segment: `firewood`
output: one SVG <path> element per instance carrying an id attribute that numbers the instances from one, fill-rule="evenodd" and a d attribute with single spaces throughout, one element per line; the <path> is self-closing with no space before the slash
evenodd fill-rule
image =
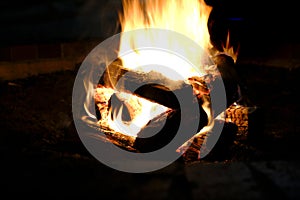
<path id="1" fill-rule="evenodd" d="M 212 57 L 215 64 L 216 64 L 221 76 L 222 80 L 224 84 L 226 94 L 227 106 L 228 107 L 233 103 L 237 101 L 241 98 L 242 93 L 241 95 L 240 87 L 241 81 L 235 68 L 235 64 L 233 59 L 229 56 L 225 54 L 218 54 Z"/>
<path id="2" fill-rule="evenodd" d="M 227 107 L 239 98 L 238 81 L 237 76 L 234 70 L 227 72 L 227 68 L 233 68 L 234 64 L 230 58 L 223 55 L 216 55 L 214 59 L 222 77 L 222 80 L 218 77 L 214 77 L 214 79 L 208 80 L 210 76 L 196 77 L 191 77 L 186 84 L 183 80 L 177 81 L 168 79 L 158 72 L 143 73 L 134 71 L 129 71 L 123 68 L 119 59 L 109 66 L 104 74 L 99 81 L 99 85 L 126 92 L 131 93 L 140 97 L 165 106 L 172 109 L 173 111 L 159 116 L 151 120 L 149 124 L 140 131 L 132 146 L 135 149 L 140 152 L 150 152 L 161 148 L 170 142 L 174 138 L 177 133 L 179 124 L 182 124 L 188 128 L 190 124 L 198 123 L 198 130 L 194 133 L 178 133 L 192 136 L 202 129 L 208 122 L 208 117 L 202 107 L 203 103 L 209 100 L 210 89 L 218 87 L 221 81 L 224 81 L 226 96 L 227 94 Z M 190 106 L 182 107 L 182 109 L 176 94 L 180 96 L 184 95 L 190 99 L 190 105 L 197 106 L 201 117 L 191 116 Z M 215 106 L 214 117 L 218 114 L 224 111 L 224 108 Z M 157 130 L 161 130 L 158 133 L 150 137 L 147 136 Z M 199 144 L 204 141 L 205 137 L 198 141 Z M 186 140 L 190 139 L 188 136 Z"/>
<path id="3" fill-rule="evenodd" d="M 215 120 L 215 127 L 210 131 L 205 134 L 202 135 L 202 137 L 195 137 L 188 148 L 184 153 L 182 157 L 185 162 L 188 163 L 199 160 L 199 159 L 212 160 L 224 160 L 230 156 L 230 149 L 236 139 L 237 127 L 234 123 L 226 122 L 225 123 L 218 120 Z M 219 138 L 216 143 L 212 148 L 207 148 L 205 144 L 210 143 L 211 137 L 210 139 L 209 135 L 214 134 L 215 128 L 216 127 L 222 123 L 224 123 L 224 125 L 221 133 Z M 204 152 L 208 152 L 208 154 L 203 158 L 202 159 L 201 155 Z"/>
<path id="4" fill-rule="evenodd" d="M 178 143 L 178 147 L 183 143 L 189 139 L 198 132 L 205 126 L 207 125 L 208 121 L 207 115 L 201 106 L 198 102 L 193 101 L 192 96 L 192 92 L 190 92 L 191 96 L 185 98 L 191 98 L 190 104 L 193 104 L 193 106 L 189 105 L 184 105 L 184 107 L 180 107 L 170 114 L 169 113 L 165 119 L 165 124 L 162 124 L 160 120 L 155 119 L 150 122 L 152 122 L 150 126 L 147 126 L 139 132 L 138 136 L 135 141 L 134 146 L 137 149 L 141 152 L 149 152 L 157 150 L 163 147 L 169 143 L 177 134 L 180 134 L 181 141 Z M 196 105 L 199 109 L 200 115 L 193 115 L 193 113 L 190 109 L 195 107 Z M 194 127 L 194 124 L 197 124 L 197 128 L 194 132 L 190 132 L 190 127 Z M 157 130 L 161 130 L 153 136 L 147 137 L 148 134 L 156 131 Z M 185 132 L 179 132 L 178 130 L 179 126 L 183 126 L 182 130 L 185 130 Z M 174 148 L 174 153 L 176 150 Z"/>

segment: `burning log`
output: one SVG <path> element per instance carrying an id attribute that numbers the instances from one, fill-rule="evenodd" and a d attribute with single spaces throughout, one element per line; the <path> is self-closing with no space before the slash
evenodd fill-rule
<path id="1" fill-rule="evenodd" d="M 105 67 L 104 73 L 98 83 L 95 95 L 96 113 L 99 126 L 113 143 L 125 149 L 140 152 L 149 152 L 157 150 L 170 143 L 177 134 L 186 136 L 174 151 L 187 154 L 192 152 L 199 156 L 201 150 L 207 148 L 209 152 L 213 146 L 206 146 L 209 142 L 209 136 L 213 134 L 214 122 L 221 120 L 225 123 L 226 130 L 233 135 L 222 133 L 226 140 L 220 146 L 228 146 L 236 132 L 236 125 L 230 121 L 230 113 L 239 113 L 234 110 L 230 111 L 232 105 L 239 102 L 243 99 L 241 83 L 235 69 L 235 59 L 226 52 L 206 55 L 212 46 L 209 40 L 209 33 L 207 29 L 207 22 L 211 8 L 202 1 L 195 0 L 188 3 L 184 1 L 149 1 L 145 4 L 138 1 L 124 1 L 122 14 L 120 15 L 122 30 L 118 52 L 119 59 Z M 197 126 L 196 130 L 190 131 L 189 126 Z M 187 105 L 181 105 L 182 99 L 187 102 Z M 225 114 L 223 118 L 217 119 L 221 114 Z M 212 101 L 216 99 L 220 99 L 216 104 Z M 163 16 L 160 8 L 164 9 Z M 178 99 L 178 95 L 185 98 Z M 89 96 L 94 95 L 93 91 Z"/>
<path id="2" fill-rule="evenodd" d="M 209 101 L 209 96 L 211 88 L 216 89 L 221 79 L 217 78 L 209 80 L 210 76 L 198 77 L 190 77 L 187 83 L 182 80 L 178 81 L 170 80 L 157 72 L 141 73 L 127 70 L 123 68 L 120 60 L 117 60 L 109 66 L 99 82 L 99 88 L 104 87 L 112 93 L 115 88 L 120 92 L 126 92 L 136 96 L 139 98 L 146 99 L 150 101 L 169 108 L 169 110 L 157 116 L 149 121 L 149 123 L 138 132 L 137 137 L 129 137 L 128 139 L 134 142 L 126 143 L 131 145 L 132 148 L 139 152 L 150 152 L 159 149 L 169 143 L 174 137 L 177 134 L 179 123 L 183 123 L 187 127 L 191 124 L 198 123 L 198 130 L 195 134 L 208 124 L 208 117 L 202 106 L 205 101 Z M 230 57 L 222 54 L 213 57 L 220 72 L 226 89 L 227 99 L 227 106 L 232 105 L 233 102 L 237 100 L 239 96 L 238 83 L 238 79 L 234 69 L 234 63 Z M 175 93 L 184 95 L 189 94 L 185 97 L 189 99 L 191 103 L 199 107 L 201 119 L 194 116 L 189 116 L 189 108 L 181 108 Z M 122 101 L 117 96 L 112 94 L 106 101 L 108 102 L 105 108 L 108 110 L 114 100 L 114 106 L 123 107 L 123 120 L 127 121 L 131 120 L 130 111 L 126 110 L 126 105 L 121 105 Z M 198 146 L 203 143 L 208 134 L 203 134 L 191 138 L 197 143 L 192 142 L 192 146 Z M 128 137 L 121 133 L 115 132 L 109 136 L 116 135 L 115 139 Z M 217 107 L 214 111 L 215 115 L 225 111 Z M 103 104 L 99 98 L 96 98 L 96 104 Z M 184 119 L 181 119 L 181 112 L 186 113 Z M 157 134 L 151 135 L 155 130 L 159 130 Z M 101 115 L 98 111 L 98 119 L 101 120 Z M 199 154 L 199 148 L 193 150 Z M 192 99 L 196 94 L 197 100 Z"/>
<path id="3" fill-rule="evenodd" d="M 236 140 L 237 126 L 233 123 L 227 122 L 225 123 L 219 138 L 217 142 L 214 146 L 213 149 L 206 149 L 205 145 L 210 142 L 210 138 L 207 136 L 214 134 L 216 127 L 223 123 L 219 120 L 215 120 L 213 129 L 206 133 L 198 137 L 194 137 L 192 142 L 190 146 L 183 155 L 184 160 L 187 164 L 194 161 L 199 160 L 200 156 L 200 149 L 202 148 L 203 151 L 210 151 L 209 154 L 203 159 L 210 160 L 225 160 L 230 154 L 230 147 L 234 144 L 235 138 Z"/>
<path id="4" fill-rule="evenodd" d="M 248 131 L 248 116 L 251 109 L 247 106 L 249 102 L 246 96 L 246 91 L 242 82 L 239 77 L 235 67 L 235 63 L 232 57 L 223 53 L 221 54 L 217 54 L 212 57 L 218 69 L 220 76 L 213 81 L 197 77 L 192 79 L 192 83 L 193 87 L 202 94 L 207 94 L 213 91 L 212 90 L 218 90 L 219 81 L 223 81 L 226 93 L 227 107 L 225 111 L 217 105 L 214 109 L 214 127 L 208 131 L 197 135 L 180 147 L 179 151 L 186 151 L 183 155 L 186 162 L 200 159 L 200 150 L 202 146 L 202 151 L 212 151 L 208 157 L 211 158 L 216 158 L 225 157 L 226 153 L 237 137 L 236 136 L 242 137 L 247 135 Z M 206 144 L 209 143 L 209 135 L 213 134 L 220 121 L 223 121 L 224 125 L 220 136 L 216 145 L 211 149 L 206 149 Z M 210 90 L 205 87 L 202 86 L 208 83 Z M 197 89 L 197 85 L 201 85 L 201 87 Z M 245 106 L 238 104 L 242 102 Z M 187 148 L 184 146 L 190 146 Z"/>
<path id="5" fill-rule="evenodd" d="M 121 106 L 122 102 L 113 92 L 117 85 L 118 80 L 122 82 L 119 88 L 119 92 L 125 92 L 130 93 L 141 99 L 146 99 L 152 102 L 157 103 L 166 107 L 169 108 L 167 112 L 165 112 L 151 120 L 138 134 L 132 147 L 140 152 L 148 152 L 156 150 L 169 143 L 177 133 L 179 124 L 183 123 L 185 127 L 189 127 L 191 123 L 198 124 L 198 131 L 207 125 L 207 116 L 201 105 L 203 103 L 201 98 L 198 99 L 194 98 L 192 85 L 187 84 L 183 81 L 176 81 L 170 80 L 155 72 L 146 74 L 127 71 L 123 69 L 119 69 L 121 66 L 118 60 L 113 64 L 114 71 L 108 69 L 100 80 L 95 102 L 97 106 L 97 117 L 99 121 L 103 116 L 103 110 L 101 116 L 101 110 L 106 109 L 106 113 L 111 105 L 112 100 L 115 107 L 126 107 L 125 105 Z M 190 107 L 181 108 L 179 103 L 175 94 L 186 97 L 190 103 L 199 108 L 201 120 L 196 116 L 190 115 L 194 112 L 189 111 Z M 149 137 L 146 135 L 158 129 L 158 133 L 153 136 Z M 123 112 L 123 113 L 127 119 L 122 120 L 130 120 L 129 112 Z M 109 94 L 107 98 L 103 98 L 104 93 Z M 116 135 L 124 135 L 121 133 L 113 133 Z M 184 115 L 184 119 L 180 118 Z M 182 115 L 182 112 L 187 113 Z M 154 85 L 153 82 L 157 82 Z M 139 85 L 143 85 L 140 88 Z"/>
<path id="6" fill-rule="evenodd" d="M 201 130 L 205 126 L 208 124 L 208 119 L 207 115 L 201 106 L 201 100 L 193 101 L 193 93 L 191 87 L 184 87 L 178 91 L 184 94 L 190 94 L 190 96 L 185 96 L 186 99 L 189 99 L 190 103 L 195 105 L 191 106 L 186 104 L 185 107 L 181 107 L 178 103 L 171 105 L 175 111 L 170 115 L 168 115 L 166 122 L 163 126 L 158 133 L 151 137 L 143 137 L 147 136 L 148 132 L 153 132 L 153 127 L 148 126 L 141 130 L 136 139 L 134 146 L 142 152 L 149 152 L 157 150 L 168 144 L 177 134 L 183 134 L 183 138 L 188 139 L 190 137 L 185 137 L 191 134 L 195 134 Z M 189 127 L 193 126 L 193 124 L 198 124 L 198 128 L 195 133 L 179 132 L 179 125 L 184 126 L 183 130 L 189 131 Z M 193 115 L 193 113 L 190 109 L 195 107 L 196 105 L 199 109 L 200 115 Z"/>
<path id="7" fill-rule="evenodd" d="M 236 70 L 235 69 L 235 64 L 233 58 L 225 54 L 218 54 L 212 57 L 215 64 L 216 64 L 222 78 L 224 85 L 226 93 L 227 107 L 228 107 L 233 103 L 239 101 L 242 96 L 241 91 L 240 84 L 241 86 L 241 81 Z"/>

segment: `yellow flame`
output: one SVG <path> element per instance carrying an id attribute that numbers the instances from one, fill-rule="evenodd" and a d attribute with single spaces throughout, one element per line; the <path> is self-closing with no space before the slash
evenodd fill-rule
<path id="1" fill-rule="evenodd" d="M 122 31 L 129 34 L 121 36 L 119 53 L 131 48 L 134 52 L 125 56 L 120 55 L 124 67 L 128 69 L 148 72 L 152 70 L 158 71 L 167 77 L 174 80 L 185 79 L 199 74 L 199 72 L 205 74 L 204 70 L 201 67 L 202 63 L 203 50 L 190 48 L 183 39 L 171 32 L 166 36 L 150 28 L 174 31 L 183 35 L 191 39 L 206 51 L 212 47 L 207 25 L 208 19 L 212 8 L 206 4 L 203 0 L 143 0 L 123 0 L 123 12 L 120 16 L 120 20 Z M 159 50 L 153 50 L 139 51 L 138 48 L 146 46 L 157 46 L 162 45 L 170 50 L 179 50 L 182 57 L 199 67 L 195 72 L 195 68 L 190 63 L 186 63 L 179 59 L 175 55 Z M 163 66 L 172 66 L 172 69 L 182 76 L 181 78 L 169 75 L 168 70 L 162 70 Z M 141 29 L 137 32 L 131 30 Z M 153 68 L 148 68 L 151 63 Z M 147 70 L 142 67 L 148 66 Z"/>
<path id="2" fill-rule="evenodd" d="M 234 47 L 230 44 L 230 32 L 228 31 L 226 42 L 225 46 L 224 43 L 222 47 L 223 49 L 223 53 L 224 53 L 232 58 L 236 63 L 237 59 L 239 51 L 239 45 L 235 51 Z"/>
<path id="3" fill-rule="evenodd" d="M 152 102 L 146 99 L 140 97 L 136 95 L 125 92 L 120 92 L 110 88 L 102 87 L 98 87 L 96 90 L 96 95 L 95 97 L 98 103 L 97 103 L 101 116 L 101 120 L 99 120 L 99 124 L 104 127 L 108 127 L 115 131 L 129 136 L 136 137 L 140 130 L 149 123 L 149 121 L 163 113 L 164 113 L 171 109 L 157 103 Z M 109 108 L 108 104 L 109 100 L 114 93 L 123 104 L 120 108 L 116 107 L 113 102 Z M 125 105 L 128 110 L 130 115 L 131 121 L 125 121 L 122 119 L 123 109 Z"/>
<path id="4" fill-rule="evenodd" d="M 109 119 L 108 123 L 110 128 L 116 131 L 130 136 L 137 137 L 137 135 L 143 127 L 147 125 L 149 121 L 161 114 L 167 112 L 168 108 L 162 105 L 150 101 L 132 94 L 127 93 L 123 92 L 119 92 L 117 95 L 120 99 L 125 105 L 129 111 L 132 121 L 126 121 L 122 120 L 122 116 L 123 104 L 118 111 L 113 112 L 113 117 Z"/>
<path id="5" fill-rule="evenodd" d="M 171 80 L 181 80 L 185 81 L 194 76 L 201 76 L 207 74 L 203 61 L 203 56 L 209 56 L 207 54 L 212 46 L 210 42 L 210 37 L 207 24 L 212 7 L 208 5 L 202 0 L 123 0 L 123 12 L 119 14 L 122 32 L 127 34 L 121 34 L 119 50 L 119 57 L 122 62 L 122 67 L 131 71 L 140 71 L 146 73 L 152 71 L 158 72 L 165 76 Z M 122 103 L 122 106 L 114 110 L 106 105 L 98 104 L 102 117 L 99 123 L 103 123 L 115 131 L 135 137 L 143 127 L 147 125 L 150 120 L 166 112 L 171 109 L 129 93 L 118 91 L 113 91 Z M 128 110 L 131 120 L 126 122 L 122 118 L 122 111 L 125 106 Z M 184 36 L 192 40 L 201 47 L 196 49 L 189 46 Z M 157 47 L 161 46 L 165 47 L 168 51 L 160 49 L 145 49 L 144 47 Z M 206 112 L 210 116 L 210 108 L 205 103 L 204 107 Z M 172 73 L 164 67 L 169 66 L 177 73 Z M 183 37 L 179 37 L 174 32 L 179 33 Z M 156 30 L 171 30 L 162 32 Z M 172 52 L 179 52 L 180 56 Z M 129 49 L 130 53 L 125 54 Z M 106 90 L 104 87 L 99 90 Z M 108 95 L 112 95 L 110 90 Z"/>

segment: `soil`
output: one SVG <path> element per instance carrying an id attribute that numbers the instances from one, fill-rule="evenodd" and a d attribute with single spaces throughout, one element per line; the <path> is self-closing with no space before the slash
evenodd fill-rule
<path id="1" fill-rule="evenodd" d="M 104 165 L 98 161 L 85 149 L 78 136 L 73 122 L 71 105 L 73 84 L 76 76 L 76 71 L 62 71 L 11 81 L 1 81 L 0 86 L 0 131 L 2 179 L 0 187 L 12 195 L 19 193 L 58 197 L 62 195 L 69 196 L 90 196 L 99 195 L 104 198 L 120 198 L 129 197 L 124 194 L 130 190 L 133 196 L 140 191 L 134 193 L 132 188 L 144 183 L 143 180 L 156 180 L 157 173 L 143 174 L 130 174 L 119 172 Z M 231 148 L 229 156 L 222 160 L 208 160 L 207 162 L 222 162 L 274 160 L 299 161 L 298 151 L 300 139 L 300 131 L 299 118 L 300 108 L 299 104 L 300 96 L 298 90 L 300 70 L 296 69 L 276 68 L 251 65 L 237 65 L 241 76 L 247 86 L 251 103 L 259 108 L 255 117 L 258 124 L 254 123 L 251 137 L 243 140 L 237 140 Z M 178 186 L 186 189 L 184 177 Z M 165 175 L 161 175 L 159 180 L 163 180 Z M 176 169 L 174 174 L 179 173 L 180 169 Z"/>

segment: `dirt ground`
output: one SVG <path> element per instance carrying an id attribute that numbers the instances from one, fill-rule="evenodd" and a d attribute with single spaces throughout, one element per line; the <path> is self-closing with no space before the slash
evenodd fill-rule
<path id="1" fill-rule="evenodd" d="M 128 174 L 111 169 L 99 162 L 85 149 L 78 136 L 73 123 L 71 102 L 73 85 L 76 75 L 76 71 L 63 71 L 50 74 L 46 74 L 13 81 L 1 81 L 0 86 L 0 121 L 1 185 L 1 190 L 6 191 L 11 195 L 20 194 L 44 198 L 48 197 L 75 196 L 110 198 L 116 198 L 147 199 L 154 196 L 158 199 L 171 199 L 176 196 L 185 199 L 191 199 L 190 192 L 192 186 L 188 184 L 184 171 L 185 165 L 179 161 L 166 168 L 153 173 L 141 174 Z M 287 162 L 299 162 L 298 150 L 300 139 L 300 132 L 299 118 L 300 109 L 299 102 L 300 98 L 298 89 L 300 70 L 249 65 L 238 65 L 241 76 L 246 83 L 251 101 L 255 105 L 259 107 L 256 118 L 263 126 L 256 129 L 254 123 L 251 140 L 236 141 L 235 145 L 232 147 L 230 156 L 223 160 L 196 161 L 200 165 L 204 163 L 224 163 L 283 160 Z"/>

